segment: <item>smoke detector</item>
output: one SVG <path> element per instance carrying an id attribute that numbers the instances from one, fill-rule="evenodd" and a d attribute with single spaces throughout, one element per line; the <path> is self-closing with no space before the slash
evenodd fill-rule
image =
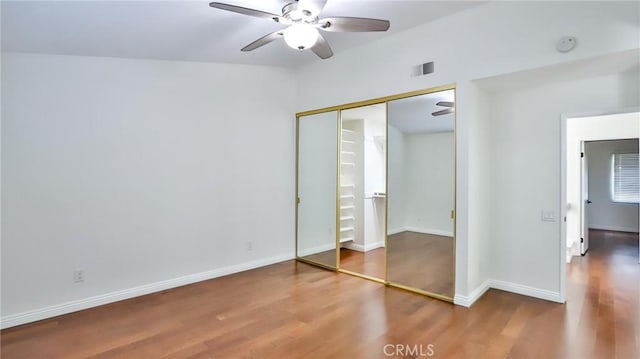
<path id="1" fill-rule="evenodd" d="M 574 49 L 577 43 L 577 38 L 573 36 L 564 36 L 557 42 L 556 47 L 557 51 L 564 53 L 568 52 Z"/>

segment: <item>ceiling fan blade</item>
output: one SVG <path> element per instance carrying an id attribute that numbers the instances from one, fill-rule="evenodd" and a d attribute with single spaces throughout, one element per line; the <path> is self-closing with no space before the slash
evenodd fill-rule
<path id="1" fill-rule="evenodd" d="M 282 18 L 278 15 L 253 9 L 238 6 L 217 2 L 212 2 L 208 5 L 211 7 L 241 14 L 246 15 L 252 16 L 260 18 L 272 20 L 276 22 L 280 22 Z"/>
<path id="2" fill-rule="evenodd" d="M 433 116 L 439 116 L 453 113 L 454 111 L 454 109 L 453 108 L 450 108 L 446 109 L 438 111 L 432 113 Z"/>
<path id="3" fill-rule="evenodd" d="M 298 4 L 297 9 L 300 10 L 307 10 L 309 11 L 316 16 L 320 13 L 325 6 L 327 1 L 328 0 L 298 0 Z"/>
<path id="4" fill-rule="evenodd" d="M 436 103 L 437 106 L 450 107 L 454 107 L 454 102 L 448 101 L 441 101 Z"/>
<path id="5" fill-rule="evenodd" d="M 387 31 L 390 26 L 390 22 L 387 20 L 364 18 L 350 17 L 333 17 L 329 18 L 319 19 L 317 27 L 325 31 L 338 32 L 359 32 L 382 31 Z"/>
<path id="6" fill-rule="evenodd" d="M 324 37 L 320 34 L 318 34 L 318 39 L 316 43 L 311 49 L 316 55 L 322 59 L 326 59 L 331 57 L 332 55 L 333 57 L 333 52 L 331 48 Z"/>
<path id="7" fill-rule="evenodd" d="M 266 35 L 262 37 L 241 49 L 241 51 L 246 52 L 254 50 L 260 47 L 278 39 L 282 37 L 283 37 L 283 32 L 284 31 L 280 30 Z"/>

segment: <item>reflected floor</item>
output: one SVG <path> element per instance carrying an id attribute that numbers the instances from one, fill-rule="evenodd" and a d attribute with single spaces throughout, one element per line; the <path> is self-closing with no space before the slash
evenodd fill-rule
<path id="1" fill-rule="evenodd" d="M 454 241 L 452 237 L 441 236 L 407 231 L 388 236 L 388 281 L 451 297 L 454 295 Z"/>
<path id="2" fill-rule="evenodd" d="M 454 240 L 450 237 L 406 231 L 388 236 L 389 253 L 388 258 L 388 280 L 403 285 L 450 297 L 454 296 Z M 355 251 L 345 248 L 340 248 L 340 268 L 380 279 L 385 279 L 385 248 L 380 248 L 366 252 Z M 331 250 L 304 257 L 304 259 L 334 267 L 336 256 L 336 250 Z"/>
<path id="3" fill-rule="evenodd" d="M 321 252 L 314 254 L 305 256 L 300 258 L 313 262 L 336 268 L 337 253 L 335 249 L 332 250 Z"/>
<path id="4" fill-rule="evenodd" d="M 385 258 L 385 248 L 380 248 L 374 249 L 366 252 L 362 252 L 345 248 L 341 248 L 340 268 L 342 269 L 385 280 L 385 269 L 384 264 Z"/>

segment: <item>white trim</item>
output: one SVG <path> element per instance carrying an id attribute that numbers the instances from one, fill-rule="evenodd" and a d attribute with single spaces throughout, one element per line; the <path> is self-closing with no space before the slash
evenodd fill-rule
<path id="1" fill-rule="evenodd" d="M 388 235 L 392 235 L 407 231 L 405 227 L 397 227 L 399 228 L 389 229 L 388 231 Z"/>
<path id="2" fill-rule="evenodd" d="M 454 304 L 465 307 L 471 307 L 474 302 L 475 302 L 491 288 L 490 285 L 491 280 L 489 278 L 475 289 L 467 296 L 456 294 L 454 297 Z"/>
<path id="3" fill-rule="evenodd" d="M 72 301 L 51 306 L 20 313 L 4 316 L 0 320 L 0 328 L 3 329 L 37 321 L 107 304 L 127 299 L 141 296 L 202 281 L 269 265 L 293 259 L 295 257 L 291 254 L 287 254 L 224 267 L 204 272 L 197 273 L 131 288 Z"/>
<path id="4" fill-rule="evenodd" d="M 380 241 L 380 242 L 371 243 L 363 245 L 358 244 L 353 242 L 345 243 L 347 244 L 342 245 L 342 247 L 352 250 L 363 252 L 367 252 L 372 250 L 375 249 L 384 247 L 385 245 L 384 241 Z"/>
<path id="5" fill-rule="evenodd" d="M 605 230 L 614 231 L 625 232 L 638 233 L 639 231 L 637 227 L 631 227 L 615 226 L 607 225 L 589 224 L 589 229 Z"/>
<path id="6" fill-rule="evenodd" d="M 519 284 L 515 283 L 498 280 L 491 279 L 489 284 L 491 288 L 537 298 L 555 302 L 560 303 L 564 303 L 565 299 L 561 296 L 560 292 L 556 292 L 537 288 Z M 567 265 L 563 263 L 563 267 Z"/>
<path id="7" fill-rule="evenodd" d="M 407 231 L 412 232 L 442 236 L 454 238 L 454 232 L 450 231 L 435 229 L 423 228 L 419 227 L 405 226 L 406 227 L 401 227 L 393 229 L 388 231 L 388 235 L 392 235 Z"/>
<path id="8" fill-rule="evenodd" d="M 298 256 L 301 257 L 312 255 L 331 250 L 335 250 L 336 246 L 335 242 L 333 243 L 332 243 L 315 247 L 304 250 L 299 250 Z"/>

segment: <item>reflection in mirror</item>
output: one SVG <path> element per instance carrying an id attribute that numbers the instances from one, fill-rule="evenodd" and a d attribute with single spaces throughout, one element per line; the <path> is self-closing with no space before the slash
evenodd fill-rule
<path id="1" fill-rule="evenodd" d="M 387 241 L 388 281 L 449 298 L 454 296 L 454 249 L 455 163 L 454 109 L 455 93 L 453 89 L 388 102 L 388 208 Z"/>
<path id="2" fill-rule="evenodd" d="M 340 269 L 380 279 L 385 277 L 385 234 L 386 149 L 386 104 L 382 103 L 345 110 L 341 111 L 341 158 L 340 181 Z"/>
<path id="3" fill-rule="evenodd" d="M 336 220 L 336 208 L 338 145 L 338 113 L 334 111 L 301 117 L 298 120 L 298 165 L 297 187 L 298 191 L 297 220 L 297 256 L 309 261 L 337 269 Z"/>

